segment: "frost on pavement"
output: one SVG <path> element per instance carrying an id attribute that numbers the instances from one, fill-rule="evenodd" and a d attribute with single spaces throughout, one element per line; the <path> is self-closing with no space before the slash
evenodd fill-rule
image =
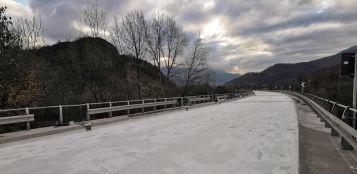
<path id="1" fill-rule="evenodd" d="M 16 174 L 20 173 L 37 174 L 85 174 L 97 173 L 130 174 L 179 174 L 183 173 L 190 174 L 284 174 L 298 174 L 298 134 L 296 110 L 293 101 L 287 96 L 278 93 L 256 92 L 257 96 L 250 97 L 230 102 L 192 109 L 159 114 L 154 116 L 128 120 L 106 126 L 96 127 L 91 131 L 80 130 L 7 144 L 0 145 L 0 174 Z"/>

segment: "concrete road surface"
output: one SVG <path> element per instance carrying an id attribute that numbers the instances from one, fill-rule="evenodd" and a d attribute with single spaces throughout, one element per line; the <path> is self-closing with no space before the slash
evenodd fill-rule
<path id="1" fill-rule="evenodd" d="M 293 101 L 288 96 L 276 93 L 262 92 L 257 92 L 258 95 L 230 102 L 191 109 L 187 111 L 179 111 L 158 114 L 154 116 L 128 120 L 109 125 L 96 127 L 91 131 L 86 132 L 83 130 L 75 131 L 22 141 L 0 145 L 0 174 L 90 174 L 94 173 L 107 174 L 245 174 L 298 174 L 298 129 L 296 109 Z"/>

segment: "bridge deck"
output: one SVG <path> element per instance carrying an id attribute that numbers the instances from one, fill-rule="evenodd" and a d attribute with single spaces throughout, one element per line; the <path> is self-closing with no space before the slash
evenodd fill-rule
<path id="1" fill-rule="evenodd" d="M 258 95 L 231 102 L 192 109 L 188 111 L 180 111 L 158 114 L 154 116 L 137 119 L 132 119 L 109 125 L 96 127 L 91 131 L 86 132 L 82 130 L 70 132 L 22 141 L 0 145 L 0 171 L 5 174 L 20 173 L 52 174 L 73 173 L 108 173 L 139 174 L 146 173 L 150 174 L 171 173 L 218 174 L 217 173 L 284 174 L 288 173 L 297 174 L 298 170 L 298 131 L 296 109 L 292 99 L 282 94 L 257 92 Z"/>

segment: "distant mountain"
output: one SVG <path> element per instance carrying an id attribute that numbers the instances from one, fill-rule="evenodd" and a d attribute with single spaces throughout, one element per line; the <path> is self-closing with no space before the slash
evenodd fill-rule
<path id="1" fill-rule="evenodd" d="M 239 74 L 229 73 L 222 70 L 214 70 L 210 69 L 207 71 L 209 71 L 213 72 L 215 81 L 215 85 L 223 85 L 227 82 L 239 77 L 241 75 Z M 178 74 L 177 76 L 172 78 L 172 81 L 177 84 L 175 85 L 181 86 L 184 82 L 184 74 L 182 73 L 183 74 Z M 161 68 L 161 70 L 165 75 L 166 69 L 166 68 Z M 182 69 L 178 70 L 179 71 L 184 72 L 184 71 L 183 67 Z"/>
<path id="2" fill-rule="evenodd" d="M 276 64 L 268 68 L 261 72 L 257 73 L 248 73 L 226 83 L 227 85 L 231 85 L 246 88 L 263 87 L 267 87 L 277 85 L 285 84 L 296 81 L 300 81 L 307 78 L 311 74 L 319 70 L 330 67 L 339 65 L 341 60 L 341 53 L 357 52 L 357 46 L 353 46 L 334 55 L 315 60 L 307 62 L 298 63 L 292 64 Z"/>
<path id="3" fill-rule="evenodd" d="M 219 85 L 224 85 L 225 83 L 237 78 L 240 77 L 240 74 L 229 73 L 225 71 L 221 70 L 211 70 L 214 71 L 215 75 L 216 84 Z"/>

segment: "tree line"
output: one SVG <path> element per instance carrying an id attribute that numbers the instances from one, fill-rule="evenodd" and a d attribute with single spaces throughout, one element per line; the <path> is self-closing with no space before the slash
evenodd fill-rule
<path id="1" fill-rule="evenodd" d="M 177 23 L 175 19 L 162 13 L 155 13 L 152 17 L 147 19 L 142 11 L 135 10 L 125 15 L 123 19 L 114 18 L 110 28 L 106 22 L 106 14 L 104 10 L 99 7 L 97 1 L 91 1 L 89 5 L 84 9 L 82 24 L 84 30 L 80 33 L 85 36 L 100 37 L 108 39 L 117 49 L 119 53 L 133 56 L 136 60 L 137 64 L 137 75 L 136 80 L 138 95 L 141 96 L 140 92 L 141 90 L 140 75 L 141 67 L 138 60 L 147 60 L 154 64 L 158 69 L 158 73 L 160 78 L 161 90 L 164 96 L 168 82 L 179 75 L 183 78 L 182 91 L 182 95 L 185 95 L 190 88 L 196 84 L 201 83 L 210 83 L 212 74 L 207 70 L 208 66 L 207 58 L 208 52 L 200 35 L 194 36 L 195 39 L 191 40 L 188 34 L 184 32 L 183 27 Z M 163 70 L 165 77 L 162 77 L 162 70 Z"/>
<path id="2" fill-rule="evenodd" d="M 159 77 L 160 91 L 160 96 L 167 96 L 172 88 L 172 81 L 178 77 L 181 78 L 181 82 L 180 87 L 175 87 L 176 95 L 186 95 L 196 93 L 207 93 L 211 90 L 214 79 L 214 75 L 208 70 L 208 51 L 199 33 L 195 37 L 183 31 L 183 27 L 174 18 L 162 13 L 156 13 L 147 19 L 141 10 L 135 10 L 128 13 L 121 19 L 114 17 L 112 24 L 108 25 L 107 20 L 107 15 L 104 10 L 99 7 L 97 1 L 91 1 L 87 7 L 83 11 L 83 15 L 81 21 L 81 30 L 79 34 L 79 38 L 86 37 L 102 38 L 112 43 L 116 48 L 119 54 L 133 57 L 136 71 L 134 86 L 131 90 L 136 89 L 137 93 L 136 98 L 142 98 L 143 80 L 141 76 L 143 69 L 143 61 L 149 62 L 157 68 L 157 73 Z M 0 61 L 1 65 L 0 84 L 0 105 L 3 107 L 7 106 L 6 101 L 10 98 L 19 98 L 21 92 L 25 88 L 32 88 L 27 93 L 34 94 L 35 98 L 31 97 L 26 99 L 28 102 L 35 101 L 45 95 L 47 89 L 52 85 L 50 81 L 41 88 L 36 88 L 41 86 L 35 77 L 40 75 L 40 71 L 51 67 L 40 66 L 42 59 L 35 56 L 36 50 L 48 44 L 45 38 L 46 28 L 41 18 L 36 17 L 13 19 L 6 14 L 7 7 L 1 7 L 0 12 L 0 53 L 1 57 Z M 93 68 L 97 67 L 94 72 L 101 72 L 98 60 L 93 60 Z M 26 61 L 31 59 L 36 59 L 36 61 Z M 101 83 L 100 78 L 97 83 Z M 206 92 L 197 92 L 202 90 Z M 194 88 L 200 88 L 200 90 Z"/>

